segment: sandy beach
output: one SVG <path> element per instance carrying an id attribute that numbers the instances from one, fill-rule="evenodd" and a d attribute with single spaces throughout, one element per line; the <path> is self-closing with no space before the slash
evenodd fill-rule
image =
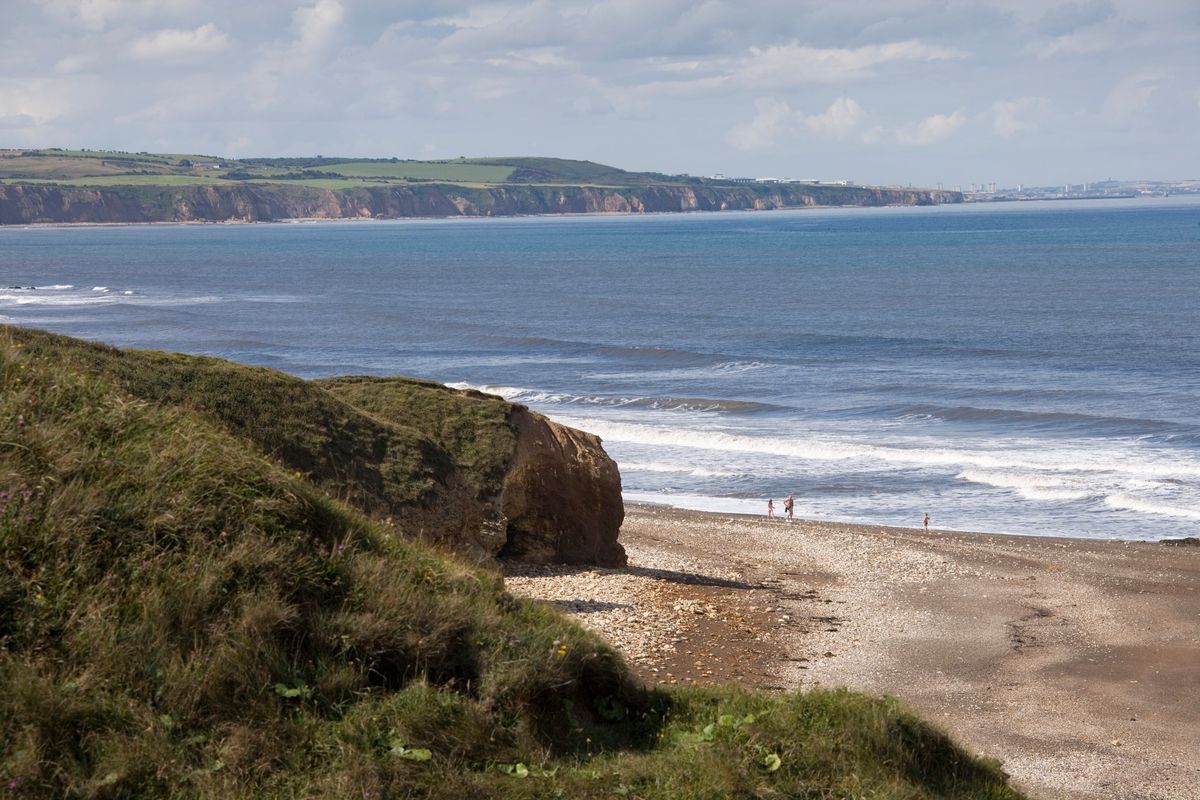
<path id="1" fill-rule="evenodd" d="M 757 518 L 687 512 L 651 506 L 629 506 L 621 537 L 630 557 L 624 570 L 511 566 L 506 574 L 510 592 L 551 602 L 612 641 L 648 683 L 732 683 L 778 689 L 844 686 L 871 694 L 898 696 L 970 748 L 999 759 L 1020 787 L 1037 799 L 1200 800 L 1200 547 L 942 532 L 797 520 L 794 524 Z"/>

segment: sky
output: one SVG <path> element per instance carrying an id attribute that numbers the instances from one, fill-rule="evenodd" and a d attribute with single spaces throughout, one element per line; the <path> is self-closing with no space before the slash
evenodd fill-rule
<path id="1" fill-rule="evenodd" d="M 226 156 L 321 155 L 415 158 L 535 155 L 595 160 L 631 170 L 949 187 L 979 183 L 1046 185 L 1104 180 L 1200 178 L 1200 0 L 637 0 L 0 0 L 0 147 L 81 147 Z"/>

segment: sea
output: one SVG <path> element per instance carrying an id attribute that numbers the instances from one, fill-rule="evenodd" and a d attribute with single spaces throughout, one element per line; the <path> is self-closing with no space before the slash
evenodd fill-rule
<path id="1" fill-rule="evenodd" d="M 212 225 L 0 228 L 0 320 L 118 345 L 211 355 L 307 376 L 405 374 L 491 392 L 599 436 L 620 467 L 626 500 L 717 512 L 760 514 L 792 493 L 799 518 L 917 527 L 927 512 L 935 529 L 1147 541 L 1200 534 L 1200 201 L 1142 199 L 650 215 Z"/>

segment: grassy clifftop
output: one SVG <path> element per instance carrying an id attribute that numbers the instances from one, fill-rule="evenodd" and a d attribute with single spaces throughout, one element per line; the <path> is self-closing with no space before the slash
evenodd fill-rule
<path id="1" fill-rule="evenodd" d="M 500 578 L 413 540 L 405 528 L 383 524 L 330 496 L 320 480 L 262 449 L 275 436 L 303 441 L 330 466 L 340 462 L 339 442 L 369 435 L 347 421 L 347 402 L 314 403 L 303 433 L 282 429 L 302 420 L 263 412 L 292 385 L 278 374 L 230 366 L 226 381 L 189 379 L 186 357 L 129 355 L 15 329 L 0 328 L 0 785 L 12 797 L 614 797 L 742 797 L 1017 798 L 996 767 L 976 760 L 892 702 L 838 692 L 768 695 L 732 691 L 648 690 L 635 684 L 618 655 L 550 609 L 508 596 Z"/>
<path id="2" fill-rule="evenodd" d="M 655 182 L 683 182 L 685 177 L 634 173 L 594 162 L 541 157 L 467 158 L 432 160 L 333 157 L 229 159 L 215 156 L 83 150 L 33 149 L 29 150 L 0 150 L 0 181 L 41 183 L 50 182 L 66 186 L 159 185 L 163 186 L 216 185 L 239 183 L 285 183 L 335 189 L 355 187 L 435 182 L 485 186 L 509 183 L 594 184 L 613 186 L 632 186 Z"/>

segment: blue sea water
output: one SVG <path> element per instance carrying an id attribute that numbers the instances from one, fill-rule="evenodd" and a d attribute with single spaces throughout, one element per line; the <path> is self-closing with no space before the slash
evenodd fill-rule
<path id="1" fill-rule="evenodd" d="M 801 517 L 915 526 L 928 510 L 937 528 L 1081 537 L 1147 539 L 1200 534 L 1200 205 L 1171 199 L 680 215 L 253 225 L 0 229 L 0 320 L 121 345 L 210 354 L 310 377 L 340 374 L 405 374 L 487 389 L 600 436 L 620 465 L 627 499 L 709 510 L 764 512 L 766 500 L 794 492 Z"/>

